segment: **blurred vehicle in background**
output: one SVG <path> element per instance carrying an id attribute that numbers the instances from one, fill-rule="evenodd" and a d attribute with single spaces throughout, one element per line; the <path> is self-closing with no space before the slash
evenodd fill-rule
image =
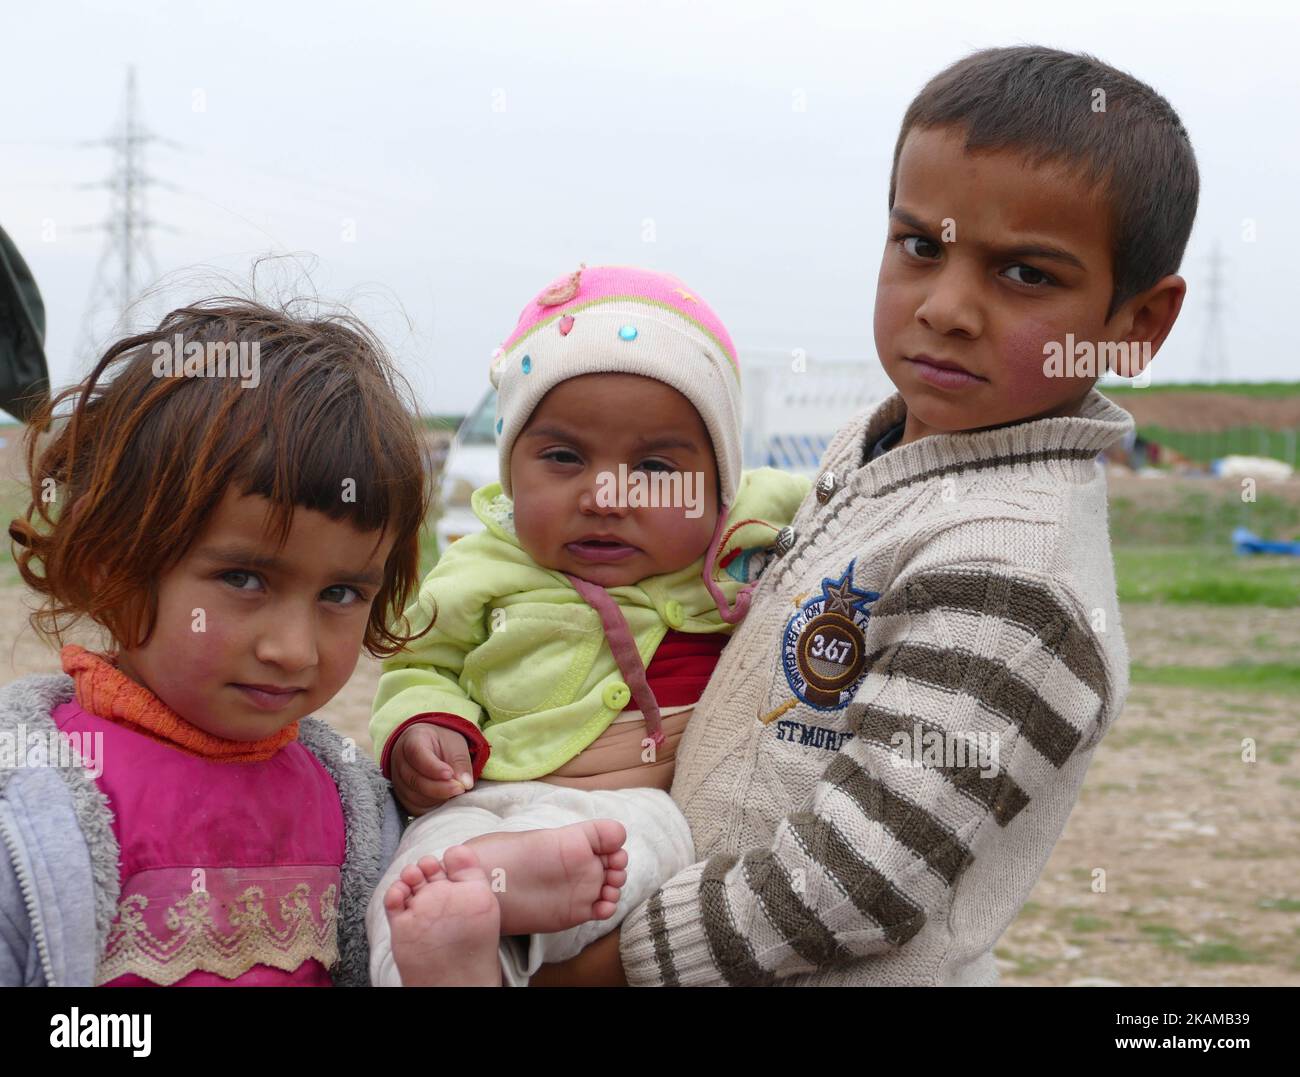
<path id="1" fill-rule="evenodd" d="M 856 413 L 881 401 L 893 388 L 873 358 L 845 361 L 814 359 L 797 352 L 742 352 L 743 396 L 743 466 L 747 469 L 769 466 L 817 478 L 819 461 L 835 432 Z M 441 515 L 435 529 L 440 551 L 457 539 L 483 529 L 469 505 L 473 490 L 499 479 L 495 434 L 496 392 L 491 389 L 459 427 L 447 455 L 440 486 Z"/>
<path id="2" fill-rule="evenodd" d="M 483 526 L 469 506 L 473 491 L 498 479 L 498 457 L 494 430 L 496 403 L 496 390 L 490 391 L 459 426 L 444 463 L 439 486 L 441 511 L 436 527 L 438 546 L 440 552 L 457 539 L 481 530 Z"/>

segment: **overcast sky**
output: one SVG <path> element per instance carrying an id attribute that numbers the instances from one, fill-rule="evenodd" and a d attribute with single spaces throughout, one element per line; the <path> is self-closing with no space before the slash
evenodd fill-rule
<path id="1" fill-rule="evenodd" d="M 85 370 L 78 350 L 104 233 L 86 229 L 108 214 L 107 178 L 110 152 L 80 143 L 106 137 L 120 119 L 127 64 L 137 65 L 141 111 L 149 130 L 178 144 L 148 147 L 148 173 L 171 186 L 148 191 L 149 216 L 172 229 L 151 236 L 158 268 L 179 300 L 206 288 L 184 269 L 200 265 L 246 282 L 255 257 L 292 253 L 264 283 L 348 302 L 393 348 L 428 411 L 463 412 L 484 392 L 489 352 L 508 335 L 524 303 L 548 280 L 585 262 L 644 264 L 680 275 L 718 310 L 742 350 L 773 349 L 875 363 L 871 334 L 873 291 L 884 235 L 889 160 L 904 107 L 930 75 L 975 48 L 1028 42 L 1092 53 L 1150 83 L 1174 104 L 1191 134 L 1202 174 L 1201 206 L 1183 268 L 1191 289 L 1181 317 L 1152 372 L 1157 381 L 1199 380 L 1211 248 L 1222 247 L 1228 375 L 1237 380 L 1297 380 L 1296 276 L 1288 259 L 1300 236 L 1294 197 L 1300 189 L 1300 23 L 1293 4 L 1201 3 L 950 4 L 744 3 L 251 3 L 232 0 L 199 8 L 159 2 L 4 4 L 0 27 L 6 58 L 0 69 L 0 219 L 32 266 L 46 299 L 52 381 L 61 386 Z"/>

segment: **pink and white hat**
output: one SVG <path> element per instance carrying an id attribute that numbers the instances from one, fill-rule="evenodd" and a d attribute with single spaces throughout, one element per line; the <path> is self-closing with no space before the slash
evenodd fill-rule
<path id="1" fill-rule="evenodd" d="M 673 387 L 694 404 L 710 436 L 718 468 L 724 512 L 734 501 L 741 474 L 741 405 L 738 355 L 729 333 L 712 309 L 677 278 L 647 269 L 618 266 L 584 267 L 553 282 L 526 306 L 513 333 L 493 356 L 490 377 L 498 393 L 496 430 L 498 439 L 500 480 L 503 492 L 510 497 L 509 464 L 512 447 L 539 402 L 552 387 L 569 378 L 590 373 L 629 373 L 653 378 Z"/>

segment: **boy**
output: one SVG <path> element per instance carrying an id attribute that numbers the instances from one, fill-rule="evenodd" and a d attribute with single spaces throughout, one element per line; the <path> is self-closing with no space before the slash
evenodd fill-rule
<path id="1" fill-rule="evenodd" d="M 1160 347 L 1176 319 L 1187 287 L 1177 272 L 1196 209 L 1199 179 L 1189 138 L 1170 105 L 1149 87 L 1089 57 L 1030 46 L 979 51 L 934 77 L 908 109 L 895 150 L 889 223 L 875 306 L 876 349 L 899 393 L 842 429 L 826 452 L 824 474 L 797 514 L 716 672 L 681 745 L 672 793 L 690 823 L 700 861 L 669 881 L 622 924 L 617 965 L 611 936 L 536 980 L 648 984 L 994 984 L 993 947 L 1027 898 L 1067 821 L 1095 747 L 1123 706 L 1128 674 L 1107 533 L 1105 480 L 1095 458 L 1132 429 L 1130 416 L 1092 388 L 1102 369 L 1060 359 L 1084 341 L 1132 377 Z"/>

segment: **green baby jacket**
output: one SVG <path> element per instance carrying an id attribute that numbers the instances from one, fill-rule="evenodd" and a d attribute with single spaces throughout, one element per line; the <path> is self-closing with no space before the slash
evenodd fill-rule
<path id="1" fill-rule="evenodd" d="M 460 716 L 480 729 L 492 749 L 481 777 L 506 781 L 531 780 L 560 768 L 592 743 L 628 704 L 630 694 L 605 638 L 599 614 L 586 603 L 563 573 L 539 566 L 521 547 L 514 531 L 512 503 L 494 482 L 474 492 L 471 504 L 486 530 L 454 542 L 422 583 L 417 600 L 405 611 L 412 632 L 435 624 L 426 634 L 384 662 L 369 726 L 377 759 L 382 759 L 389 736 L 413 716 L 438 712 Z M 789 523 L 809 489 L 810 480 L 768 467 L 744 473 L 724 527 L 714 575 L 728 602 L 761 572 L 778 530 Z M 703 557 L 686 568 L 608 590 L 624 615 L 643 663 L 647 665 L 669 629 L 692 633 L 730 632 L 702 579 Z"/>

